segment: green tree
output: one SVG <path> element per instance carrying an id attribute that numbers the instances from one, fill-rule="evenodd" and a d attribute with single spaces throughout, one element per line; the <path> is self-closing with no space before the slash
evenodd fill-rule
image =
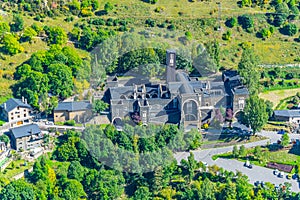
<path id="1" fill-rule="evenodd" d="M 104 9 L 107 13 L 108 13 L 114 9 L 114 7 L 112 3 L 108 2 L 106 4 L 105 2 Z"/>
<path id="2" fill-rule="evenodd" d="M 240 176 L 242 177 L 238 177 L 236 181 L 236 185 L 237 199 L 240 200 L 251 200 L 253 197 L 253 186 L 250 184 L 247 176 Z"/>
<path id="3" fill-rule="evenodd" d="M 48 34 L 48 43 L 51 44 L 56 44 L 61 45 L 66 43 L 67 41 L 67 35 L 65 31 L 60 27 L 53 27 L 49 29 Z"/>
<path id="4" fill-rule="evenodd" d="M 13 17 L 12 23 L 10 24 L 11 30 L 11 31 L 16 32 L 22 31 L 24 28 L 24 21 L 21 15 L 17 14 L 16 13 Z"/>
<path id="5" fill-rule="evenodd" d="M 189 145 L 188 148 L 189 149 L 193 150 L 199 148 L 201 146 L 202 142 L 202 136 L 200 132 L 196 129 L 191 129 L 189 132 L 184 135 L 184 139 L 187 145 Z"/>
<path id="6" fill-rule="evenodd" d="M 241 145 L 239 151 L 239 156 L 244 157 L 246 156 L 247 152 L 247 151 L 244 145 Z"/>
<path id="7" fill-rule="evenodd" d="M 270 38 L 272 34 L 270 30 L 271 29 L 263 28 L 263 30 L 262 28 L 260 32 L 258 32 L 258 37 L 260 37 L 264 39 L 269 38 Z"/>
<path id="8" fill-rule="evenodd" d="M 2 39 L 1 42 L 3 45 L 3 49 L 5 53 L 12 55 L 14 55 L 23 51 L 24 49 L 20 44 L 17 39 L 18 38 L 16 38 L 11 34 L 5 34 Z"/>
<path id="9" fill-rule="evenodd" d="M 66 98 L 70 96 L 73 92 L 73 87 L 72 72 L 70 68 L 63 64 L 52 64 L 48 67 L 49 77 L 49 85 L 51 90 L 54 95 L 57 95 L 63 98 Z"/>
<path id="10" fill-rule="evenodd" d="M 213 63 L 210 64 L 213 65 L 213 69 L 215 72 L 219 69 L 220 65 L 220 45 L 218 41 L 216 40 L 208 42 L 205 45 L 207 52 L 208 53 L 210 57 L 213 62 Z"/>
<path id="11" fill-rule="evenodd" d="M 252 96 L 249 97 L 251 98 L 246 99 L 246 104 L 243 113 L 244 122 L 245 122 L 247 126 L 251 126 L 249 127 L 253 130 L 253 134 L 257 133 L 256 132 L 261 130 L 261 129 L 267 121 L 268 119 L 268 114 L 266 110 L 266 106 L 265 102 L 256 95 Z"/>
<path id="12" fill-rule="evenodd" d="M 0 141 L 4 142 L 6 145 L 10 142 L 10 138 L 6 135 L 4 134 L 0 136 Z"/>
<path id="13" fill-rule="evenodd" d="M 228 181 L 226 184 L 225 188 L 222 191 L 220 195 L 220 198 L 218 199 L 231 200 L 236 200 L 237 198 L 236 185 L 232 181 Z"/>
<path id="14" fill-rule="evenodd" d="M 285 3 L 280 3 L 275 6 L 275 8 L 276 12 L 275 10 L 274 22 L 273 20 L 274 25 L 278 27 L 282 25 L 287 19 L 289 15 L 289 8 L 287 4 Z"/>
<path id="15" fill-rule="evenodd" d="M 273 103 L 271 101 L 267 100 L 265 101 L 266 107 L 266 112 L 268 113 L 268 117 L 271 118 L 273 114 Z"/>
<path id="16" fill-rule="evenodd" d="M 227 19 L 225 23 L 226 26 L 230 28 L 232 28 L 236 26 L 238 21 L 236 17 L 232 17 L 228 19 Z"/>
<path id="17" fill-rule="evenodd" d="M 238 65 L 238 70 L 243 80 L 244 84 L 246 84 L 251 96 L 252 95 L 258 93 L 259 85 L 260 73 L 258 67 L 258 63 L 259 61 L 257 55 L 255 55 L 253 49 L 251 48 L 245 48 L 243 51 L 241 59 Z"/>
<path id="18" fill-rule="evenodd" d="M 34 36 L 37 36 L 37 32 L 31 27 L 27 27 L 27 29 L 26 27 L 22 36 L 22 40 L 25 41 L 31 41 Z"/>
<path id="19" fill-rule="evenodd" d="M 295 24 L 289 23 L 290 24 L 286 24 L 281 30 L 282 33 L 286 35 L 293 36 L 297 34 L 298 32 L 298 28 Z"/>
<path id="20" fill-rule="evenodd" d="M 288 145 L 290 141 L 290 139 L 288 133 L 284 133 L 281 138 L 281 145 L 284 147 L 288 146 Z"/>
<path id="21" fill-rule="evenodd" d="M 214 183 L 207 178 L 205 178 L 201 185 L 200 190 L 198 193 L 199 195 L 199 199 L 208 200 L 214 200 L 216 199 L 215 194 L 217 193 L 213 192 L 216 190 Z"/>
<path id="22" fill-rule="evenodd" d="M 181 164 L 184 169 L 187 170 L 189 177 L 188 176 L 189 182 L 191 182 L 194 176 L 194 171 L 200 167 L 199 163 L 195 160 L 194 155 L 191 151 L 189 156 L 187 160 L 181 160 Z"/>
<path id="23" fill-rule="evenodd" d="M 86 194 L 81 183 L 79 181 L 70 179 L 72 180 L 67 180 L 62 186 L 62 190 L 60 192 L 59 196 L 64 199 L 66 200 L 70 200 L 81 199 L 87 196 L 86 195 Z"/>
<path id="24" fill-rule="evenodd" d="M 2 35 L 7 33 L 10 32 L 10 27 L 7 22 L 0 22 L 0 33 L 1 37 Z"/>
<path id="25" fill-rule="evenodd" d="M 233 157 L 235 158 L 239 157 L 239 153 L 237 145 L 234 145 L 232 152 Z"/>
<path id="26" fill-rule="evenodd" d="M 32 73 L 31 66 L 27 64 L 24 64 L 22 65 L 16 69 L 16 73 L 14 74 L 15 78 L 16 79 L 18 80 L 22 78 L 22 77 L 25 78 L 30 75 L 31 71 Z"/>
<path id="27" fill-rule="evenodd" d="M 82 180 L 84 176 L 84 169 L 81 165 L 79 161 L 72 161 L 70 165 L 69 164 L 68 173 L 68 178 L 72 179 L 76 179 L 78 181 L 82 181 Z"/>
<path id="28" fill-rule="evenodd" d="M 35 189 L 33 185 L 26 182 L 22 179 L 18 179 L 20 180 L 13 181 L 11 182 L 2 189 L 0 193 L 0 199 L 3 200 L 31 200 L 36 199 L 35 190 Z"/>
<path id="29" fill-rule="evenodd" d="M 105 110 L 109 107 L 109 104 L 108 104 L 101 100 L 98 99 L 94 101 L 93 104 L 93 112 L 95 113 L 99 113 Z"/>
<path id="30" fill-rule="evenodd" d="M 248 31 L 252 28 L 253 28 L 254 24 L 254 21 L 252 16 L 247 14 L 245 14 L 243 15 L 238 17 L 238 22 L 242 27 L 244 29 Z"/>
<path id="31" fill-rule="evenodd" d="M 149 193 L 149 188 L 147 187 L 139 187 L 135 192 L 133 196 L 133 200 L 148 200 L 152 199 L 152 195 L 150 191 Z"/>
<path id="32" fill-rule="evenodd" d="M 36 108 L 39 108 L 39 97 L 43 94 L 48 93 L 49 89 L 49 85 L 48 84 L 49 80 L 47 75 L 40 72 L 38 72 L 32 71 L 28 76 L 21 79 L 14 87 L 15 96 L 19 97 L 23 96 L 27 99 L 29 104 Z"/>
<path id="33" fill-rule="evenodd" d="M 261 159 L 263 155 L 263 154 L 262 150 L 260 146 L 256 146 L 254 149 L 253 153 L 255 157 L 259 160 L 261 160 Z"/>

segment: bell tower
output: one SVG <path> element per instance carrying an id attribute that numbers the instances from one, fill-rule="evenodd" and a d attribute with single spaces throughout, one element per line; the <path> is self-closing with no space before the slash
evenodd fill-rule
<path id="1" fill-rule="evenodd" d="M 174 50 L 167 50 L 166 55 L 166 68 L 167 66 L 166 73 L 166 79 L 167 83 L 171 82 L 175 82 L 176 80 L 175 81 L 176 76 L 175 78 L 176 72 L 176 51 Z"/>

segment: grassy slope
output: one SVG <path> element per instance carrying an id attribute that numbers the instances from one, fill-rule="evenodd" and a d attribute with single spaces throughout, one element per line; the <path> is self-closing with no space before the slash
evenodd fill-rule
<path id="1" fill-rule="evenodd" d="M 296 95 L 297 92 L 300 92 L 300 88 L 295 89 L 279 90 L 272 91 L 268 91 L 260 94 L 261 99 L 262 98 L 270 101 L 273 102 L 274 108 L 277 106 L 281 99 L 283 99 L 292 96 Z"/>
<path id="2" fill-rule="evenodd" d="M 181 45 L 177 38 L 184 36 L 185 31 L 190 31 L 194 37 L 192 43 L 202 43 L 216 39 L 221 43 L 221 65 L 227 67 L 236 67 L 242 52 L 239 46 L 242 42 L 252 42 L 255 50 L 259 56 L 262 64 L 276 64 L 293 63 L 295 58 L 299 56 L 300 52 L 299 44 L 293 40 L 300 34 L 293 37 L 282 36 L 277 29 L 272 37 L 264 41 L 255 36 L 256 31 L 269 26 L 266 22 L 263 13 L 267 11 L 258 7 L 254 8 L 239 8 L 236 1 L 228 0 L 222 1 L 221 14 L 221 18 L 222 31 L 215 31 L 213 26 L 217 26 L 218 12 L 218 1 L 204 2 L 197 1 L 192 3 L 186 0 L 168 1 L 170 0 L 159 0 L 157 4 L 153 5 L 144 2 L 140 0 L 123 1 L 118 0 L 109 1 L 116 5 L 114 11 L 102 18 L 110 17 L 131 19 L 130 27 L 134 27 L 136 32 L 143 30 L 147 30 L 155 36 L 154 40 L 161 41 L 166 41 L 173 46 Z M 33 52 L 48 48 L 45 43 L 35 38 L 35 44 L 22 43 L 26 51 L 12 57 L 6 56 L 6 60 L 0 60 L 0 70 L 4 70 L 4 73 L 13 73 L 16 67 L 30 57 Z M 224 25 L 226 18 L 233 16 L 237 16 L 246 13 L 257 14 L 255 17 L 255 29 L 254 33 L 247 33 L 239 27 L 229 28 Z M 35 22 L 41 25 L 60 26 L 68 32 L 72 30 L 74 23 L 86 20 L 77 18 L 72 22 L 63 22 L 64 17 L 58 17 L 54 19 L 46 18 L 43 23 L 34 21 L 31 17 L 25 15 L 25 26 L 28 26 Z M 145 19 L 152 18 L 161 23 L 168 19 L 172 21 L 177 27 L 177 31 L 169 31 L 164 28 L 145 28 Z M 9 87 L 15 81 L 0 78 L 0 104 L 12 95 Z M 211 24 L 202 29 L 196 20 L 200 18 L 209 18 L 213 20 Z M 232 31 L 232 39 L 229 41 L 222 41 L 222 34 L 228 30 Z M 160 13 L 153 12 L 158 7 L 163 7 L 164 11 Z M 164 38 L 166 32 L 176 38 Z M 9 15 L 2 20 L 11 21 L 12 15 Z M 102 10 L 106 1 L 100 1 L 100 7 Z M 79 51 L 83 57 L 87 57 L 87 52 Z"/>
<path id="3" fill-rule="evenodd" d="M 116 5 L 117 5 L 115 11 L 109 14 L 109 16 L 123 18 L 121 17 L 134 19 L 135 23 L 142 25 L 147 18 L 152 18 L 158 21 L 163 21 L 167 19 L 175 21 L 175 24 L 180 27 L 180 31 L 176 32 L 177 36 L 183 36 L 185 31 L 191 31 L 195 39 L 199 42 L 204 42 L 210 40 L 216 39 L 220 41 L 222 46 L 221 51 L 221 64 L 226 67 L 230 66 L 235 67 L 240 58 L 241 50 L 238 46 L 240 43 L 249 41 L 253 43 L 255 51 L 259 56 L 263 64 L 278 64 L 293 63 L 295 58 L 299 55 L 300 52 L 298 43 L 293 39 L 299 36 L 289 37 L 280 34 L 277 29 L 272 37 L 264 41 L 255 36 L 256 32 L 261 29 L 269 26 L 265 21 L 265 17 L 263 14 L 268 10 L 257 7 L 255 8 L 239 8 L 235 1 L 227 0 L 222 1 L 221 14 L 221 18 L 222 31 L 214 31 L 212 27 L 207 27 L 204 32 L 200 31 L 198 27 L 190 23 L 183 23 L 180 21 L 202 18 L 212 18 L 216 21 L 218 17 L 218 6 L 215 0 L 208 2 L 203 2 L 197 1 L 192 3 L 186 0 L 168 1 L 170 0 L 159 0 L 157 4 L 153 5 L 145 3 L 140 0 L 123 1 L 117 0 L 110 1 Z M 232 30 L 224 25 L 226 18 L 234 16 L 238 16 L 245 13 L 256 14 L 255 19 L 255 28 L 254 33 L 247 33 L 244 31 L 237 31 L 240 29 L 235 26 Z M 228 30 L 231 30 L 233 35 L 231 41 L 223 41 L 221 38 L 223 33 Z M 158 7 L 163 7 L 166 9 L 161 13 L 157 13 L 153 11 Z M 148 28 L 154 32 L 158 31 L 154 28 Z M 100 2 L 101 7 L 104 6 L 105 2 Z M 179 12 L 184 13 L 179 17 Z M 215 27 L 217 24 L 217 20 L 214 24 Z M 165 29 L 160 31 L 164 33 Z M 213 15 L 209 13 L 213 11 Z M 295 22 L 299 26 L 299 22 Z M 272 10 L 267 11 L 272 13 Z"/>
<path id="4" fill-rule="evenodd" d="M 15 81 L 8 78 L 3 78 L 1 75 L 7 74 L 11 76 L 15 71 L 16 67 L 23 63 L 24 61 L 28 60 L 33 53 L 41 50 L 45 50 L 49 49 L 47 43 L 38 38 L 34 38 L 31 43 L 27 42 L 21 44 L 24 48 L 24 52 L 18 54 L 13 56 L 3 55 L 4 59 L 0 59 L 0 104 L 7 100 L 8 98 L 12 97 L 12 92 L 9 86 L 14 85 Z M 74 23 L 80 19 L 75 19 L 74 21 L 69 23 L 65 22 L 62 22 L 64 18 L 63 17 L 59 17 L 55 19 L 48 18 L 47 17 L 43 23 L 33 20 L 32 17 L 24 16 L 25 27 L 29 26 L 35 23 L 39 24 L 41 27 L 45 25 L 52 26 L 61 26 L 64 30 L 68 32 L 72 30 Z M 79 53 L 81 57 L 87 57 L 89 56 L 88 52 L 78 49 L 78 53 Z M 12 15 L 8 15 L 7 17 L 3 17 L 3 20 L 10 22 L 12 19 Z M 68 43 L 67 46 L 73 46 L 73 44 Z"/>

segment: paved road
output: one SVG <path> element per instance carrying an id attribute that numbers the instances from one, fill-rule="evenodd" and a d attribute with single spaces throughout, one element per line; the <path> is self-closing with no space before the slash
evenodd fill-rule
<path id="1" fill-rule="evenodd" d="M 251 184 L 257 181 L 261 181 L 273 183 L 279 185 L 280 183 L 289 182 L 292 184 L 292 190 L 296 192 L 300 192 L 299 183 L 295 180 L 289 180 L 285 178 L 279 178 L 272 174 L 274 170 L 258 166 L 253 166 L 253 169 L 249 169 L 243 166 L 244 163 L 236 160 L 219 158 L 216 161 L 212 160 L 212 155 L 220 154 L 232 151 L 233 147 L 229 145 L 229 147 L 216 148 L 192 151 L 194 154 L 196 160 L 199 161 L 205 162 L 209 165 L 216 165 L 225 169 L 226 170 L 235 172 L 239 171 L 248 176 Z M 264 145 L 268 143 L 268 142 L 272 143 L 277 142 L 277 140 L 281 138 L 281 135 L 277 134 L 278 133 L 272 132 L 263 131 L 258 134 L 270 138 L 265 140 L 245 144 L 243 145 L 247 148 Z M 182 159 L 187 159 L 189 152 L 179 152 L 174 155 L 179 163 Z M 289 134 L 291 139 L 300 139 L 300 134 Z"/>

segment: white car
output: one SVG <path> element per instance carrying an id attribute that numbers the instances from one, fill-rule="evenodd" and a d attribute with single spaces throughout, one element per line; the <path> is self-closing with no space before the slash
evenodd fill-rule
<path id="1" fill-rule="evenodd" d="M 279 171 L 280 170 L 276 169 L 273 171 L 274 175 L 278 175 Z"/>
<path id="2" fill-rule="evenodd" d="M 54 125 L 54 123 L 50 121 L 45 122 L 46 125 Z"/>
<path id="3" fill-rule="evenodd" d="M 279 172 L 278 176 L 279 178 L 283 178 L 284 176 L 284 172 Z"/>

